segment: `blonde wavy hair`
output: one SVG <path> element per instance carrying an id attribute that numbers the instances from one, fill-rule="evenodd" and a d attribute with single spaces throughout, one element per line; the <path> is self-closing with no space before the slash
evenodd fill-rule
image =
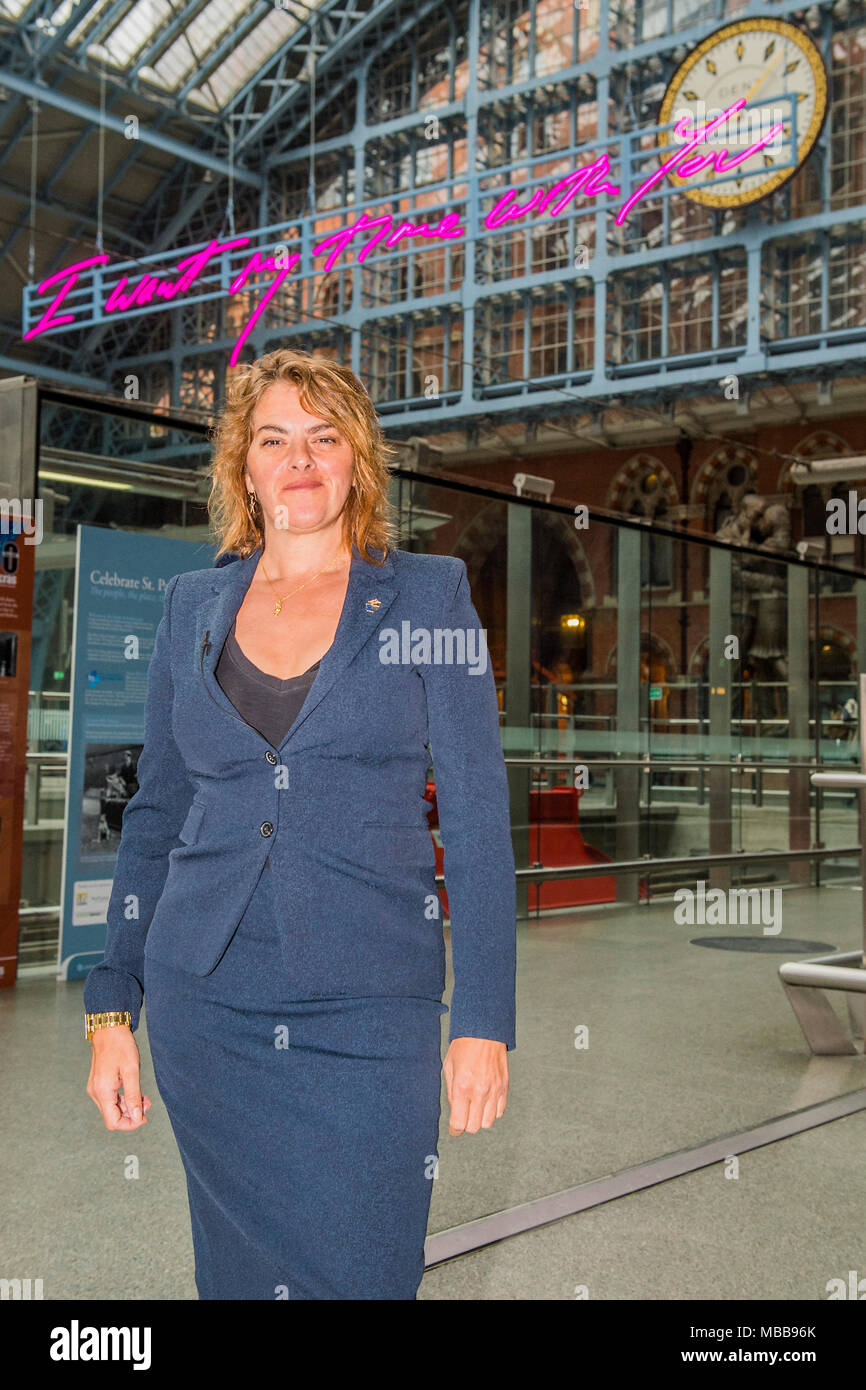
<path id="1" fill-rule="evenodd" d="M 218 544 L 215 560 L 229 552 L 245 557 L 264 541 L 264 521 L 260 501 L 255 501 L 251 516 L 244 478 L 252 435 L 252 415 L 263 393 L 274 383 L 284 381 L 297 385 L 302 408 L 336 424 L 353 449 L 353 484 L 343 511 L 343 540 L 348 549 L 354 543 L 365 560 L 380 565 L 396 542 L 397 529 L 388 496 L 389 461 L 398 451 L 384 438 L 372 401 L 361 381 L 349 368 L 332 359 L 292 349 L 280 349 L 260 357 L 232 379 L 210 438 L 216 447 L 210 471 L 212 482 L 208 503 L 209 518 Z M 371 547 L 382 552 L 379 556 L 371 553 Z"/>

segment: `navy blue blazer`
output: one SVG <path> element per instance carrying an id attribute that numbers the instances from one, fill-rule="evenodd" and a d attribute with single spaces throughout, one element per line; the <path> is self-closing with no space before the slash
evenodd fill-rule
<path id="1" fill-rule="evenodd" d="M 304 704 L 279 749 L 241 718 L 215 678 L 215 665 L 261 556 L 260 548 L 225 567 L 178 574 L 169 581 L 148 674 L 144 744 L 138 760 L 138 789 L 125 808 L 108 913 L 105 960 L 90 971 L 84 989 L 86 1011 L 130 1010 L 136 1029 L 143 1000 L 144 954 L 198 976 L 208 975 L 221 959 L 268 859 L 283 909 L 281 925 L 304 999 L 408 995 L 441 1000 L 445 986 L 445 949 L 424 789 L 432 751 L 450 916 L 454 983 L 449 1022 L 450 1038 L 472 1036 L 515 1044 L 516 894 L 507 784 L 493 674 L 462 559 L 392 550 L 381 565 L 370 564 L 353 548 L 347 591 L 333 644 L 323 658 Z"/>

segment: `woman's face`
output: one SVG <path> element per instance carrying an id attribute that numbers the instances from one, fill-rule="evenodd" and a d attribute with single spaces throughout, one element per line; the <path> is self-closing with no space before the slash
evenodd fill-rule
<path id="1" fill-rule="evenodd" d="M 351 445 L 326 415 L 310 414 L 300 404 L 298 386 L 288 382 L 275 382 L 262 394 L 251 418 L 252 441 L 248 451 L 245 484 L 248 490 L 255 490 L 263 508 L 266 532 L 270 528 L 292 532 L 313 532 L 333 524 L 343 511 L 352 485 L 354 462 Z"/>

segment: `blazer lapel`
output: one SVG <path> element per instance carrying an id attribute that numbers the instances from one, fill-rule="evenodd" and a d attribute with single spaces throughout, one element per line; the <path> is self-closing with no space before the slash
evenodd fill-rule
<path id="1" fill-rule="evenodd" d="M 392 559 L 388 555 L 382 565 L 373 565 L 364 560 L 353 543 L 347 591 L 333 643 L 322 659 L 316 677 L 298 714 L 280 748 L 291 741 L 310 714 L 343 675 L 356 655 L 374 632 L 396 597 L 398 590 Z M 374 606 L 368 611 L 366 604 L 374 600 Z"/>
<path id="2" fill-rule="evenodd" d="M 374 632 L 397 596 L 398 587 L 390 554 L 380 566 L 366 562 L 353 543 L 347 590 L 333 643 L 323 657 L 315 678 L 302 707 L 280 747 L 292 739 L 309 715 L 342 676 L 358 652 Z M 247 557 L 233 562 L 214 573 L 212 592 L 196 609 L 196 660 L 201 659 L 201 672 L 209 693 L 219 705 L 236 718 L 239 714 L 216 679 L 215 670 L 225 641 L 253 578 L 262 550 L 260 545 Z M 201 655 L 206 636 L 210 647 Z M 256 738 L 262 735 L 248 726 Z"/>
<path id="3" fill-rule="evenodd" d="M 212 593 L 198 605 L 196 612 L 196 642 L 195 659 L 201 666 L 201 675 L 212 698 L 229 714 L 239 719 L 238 712 L 216 679 L 215 669 L 229 631 L 253 577 L 262 548 L 258 547 L 249 556 L 235 561 L 213 572 Z M 202 649 L 206 641 L 209 645 L 202 655 Z M 248 725 L 251 733 L 261 736 Z"/>

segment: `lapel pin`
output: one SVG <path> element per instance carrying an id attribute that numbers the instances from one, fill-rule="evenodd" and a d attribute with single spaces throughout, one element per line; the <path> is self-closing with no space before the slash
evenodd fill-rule
<path id="1" fill-rule="evenodd" d="M 368 613 L 375 613 L 381 605 L 381 601 L 377 598 L 371 598 L 366 601 L 365 608 Z"/>

